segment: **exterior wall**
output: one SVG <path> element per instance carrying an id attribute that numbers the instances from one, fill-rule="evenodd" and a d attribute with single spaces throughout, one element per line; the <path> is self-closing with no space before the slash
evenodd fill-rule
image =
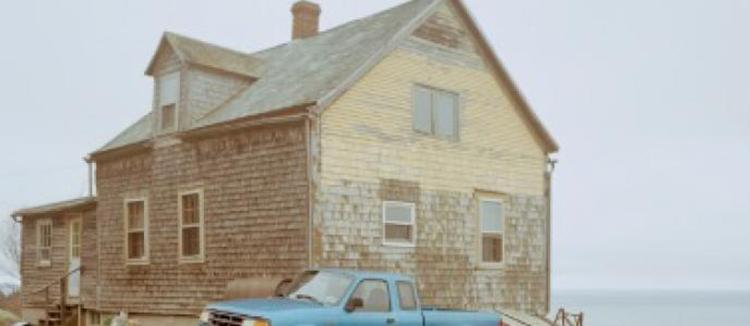
<path id="1" fill-rule="evenodd" d="M 314 215 L 314 263 L 320 266 L 335 266 L 404 272 L 417 276 L 425 304 L 459 308 L 511 308 L 544 314 L 547 297 L 546 242 L 545 154 L 516 111 L 504 85 L 499 84 L 473 48 L 446 46 L 424 38 L 422 34 L 408 40 L 323 113 L 320 129 L 321 154 Z M 416 83 L 456 92 L 460 95 L 460 136 L 458 141 L 443 140 L 414 132 L 412 128 L 412 92 Z M 502 197 L 505 204 L 505 259 L 502 267 L 490 268 L 480 263 L 478 199 L 484 193 Z M 417 245 L 413 249 L 383 246 L 382 202 L 389 200 L 415 202 Z M 439 14 L 443 21 L 447 16 L 445 7 Z M 456 29 L 457 24 L 443 24 Z"/>
<path id="2" fill-rule="evenodd" d="M 40 307 L 44 306 L 43 302 L 45 298 L 43 293 L 33 293 L 42 289 L 62 276 L 67 272 L 68 253 L 68 232 L 66 220 L 60 214 L 54 215 L 27 217 L 23 218 L 22 231 L 22 262 L 21 266 L 22 284 L 21 288 L 22 292 L 24 308 L 36 307 Z M 50 266 L 41 266 L 37 257 L 37 239 L 36 222 L 41 219 L 51 219 L 52 223 L 52 239 L 51 262 Z M 55 298 L 59 297 L 59 286 L 54 286 L 50 288 L 50 298 Z"/>
<path id="3" fill-rule="evenodd" d="M 81 293 L 80 300 L 85 303 L 93 302 L 96 279 L 95 263 L 96 255 L 95 242 L 91 241 L 95 238 L 96 222 L 94 210 L 87 210 L 83 212 L 60 213 L 41 216 L 31 216 L 23 218 L 22 242 L 22 264 L 21 268 L 22 282 L 23 305 L 25 309 L 44 307 L 45 294 L 36 292 L 55 282 L 68 273 L 68 269 L 70 245 L 70 228 L 69 221 L 73 218 L 82 218 L 81 266 L 85 266 L 85 270 L 81 275 L 80 283 Z M 49 219 L 53 222 L 52 230 L 53 234 L 52 239 L 51 264 L 47 266 L 40 266 L 37 257 L 37 239 L 36 222 L 41 219 Z M 60 290 L 59 283 L 55 283 L 50 289 L 50 300 L 59 301 Z"/>
<path id="4" fill-rule="evenodd" d="M 126 311 L 132 314 L 179 315 L 197 315 L 206 303 L 221 299 L 227 284 L 230 280 L 259 276 L 290 276 L 307 267 L 307 220 L 308 194 L 306 166 L 307 153 L 304 124 L 296 123 L 265 128 L 258 127 L 212 138 L 184 141 L 168 137 L 157 139 L 154 150 L 121 158 L 97 161 L 98 216 L 100 239 L 100 310 L 106 312 Z M 204 190 L 205 262 L 189 264 L 178 261 L 178 192 L 198 188 Z M 127 197 L 144 197 L 148 198 L 149 262 L 144 265 L 127 265 L 125 257 L 123 202 Z"/>
<path id="5" fill-rule="evenodd" d="M 243 77 L 205 68 L 191 66 L 187 69 L 186 84 L 185 85 L 186 91 L 183 104 L 183 112 L 188 112 L 182 115 L 181 122 L 183 126 L 188 127 L 207 113 L 215 109 L 225 102 L 230 98 L 251 84 L 251 80 L 247 77 Z"/>

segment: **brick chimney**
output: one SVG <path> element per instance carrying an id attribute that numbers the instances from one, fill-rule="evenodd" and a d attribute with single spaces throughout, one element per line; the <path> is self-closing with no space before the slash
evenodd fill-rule
<path id="1" fill-rule="evenodd" d="M 292 36 L 293 40 L 306 38 L 318 35 L 319 30 L 319 17 L 321 13 L 321 9 L 319 5 L 315 3 L 303 0 L 295 3 L 292 7 L 293 21 Z"/>

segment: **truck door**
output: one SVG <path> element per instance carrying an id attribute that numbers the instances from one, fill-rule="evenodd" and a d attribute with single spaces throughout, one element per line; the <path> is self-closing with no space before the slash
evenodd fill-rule
<path id="1" fill-rule="evenodd" d="M 395 324 L 402 326 L 422 326 L 424 322 L 422 313 L 420 309 L 417 294 L 412 282 L 404 281 L 397 281 L 395 284 L 396 299 L 398 303 L 396 310 L 394 314 Z"/>
<path id="2" fill-rule="evenodd" d="M 388 284 L 385 280 L 362 280 L 349 299 L 350 303 L 355 301 L 362 304 L 351 311 L 345 318 L 346 322 L 341 324 L 350 325 L 395 325 L 395 321 L 393 308 L 391 304 L 391 297 Z"/>

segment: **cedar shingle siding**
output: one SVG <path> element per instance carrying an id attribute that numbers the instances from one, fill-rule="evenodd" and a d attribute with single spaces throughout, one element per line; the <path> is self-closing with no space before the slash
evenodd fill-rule
<path id="1" fill-rule="evenodd" d="M 549 222 L 547 161 L 557 147 L 515 89 L 458 0 L 412 0 L 400 6 L 323 33 L 250 55 L 166 32 L 146 72 L 155 79 L 153 110 L 94 153 L 97 196 L 16 212 L 23 217 L 23 291 L 25 308 L 35 308 L 33 291 L 67 272 L 68 220 L 83 211 L 81 301 L 86 310 L 110 313 L 123 311 L 142 316 L 196 316 L 206 303 L 221 299 L 229 281 L 256 276 L 290 276 L 309 267 L 339 267 L 402 272 L 416 276 L 424 304 L 454 308 L 487 309 L 509 308 L 546 314 L 549 292 Z M 178 130 L 161 131 L 160 77 L 180 75 L 176 114 Z M 35 220 L 48 217 L 54 222 L 51 267 L 37 266 Z M 483 241 L 480 219 L 480 200 L 485 197 L 501 203 L 502 228 Z M 138 228 L 130 240 L 135 259 L 128 260 L 126 201 L 144 200 L 145 225 L 130 221 Z M 430 100 L 415 98 L 415 90 L 428 90 Z M 395 203 L 390 219 L 382 216 L 390 201 Z M 173 320 L 165 319 L 144 324 L 173 324 Z"/>
<path id="2" fill-rule="evenodd" d="M 227 283 L 234 279 L 265 275 L 291 276 L 307 266 L 306 236 L 307 203 L 306 150 L 303 125 L 298 123 L 235 133 L 222 137 L 182 143 L 127 157 L 98 163 L 97 186 L 99 191 L 97 213 L 101 230 L 100 270 L 101 280 L 101 309 L 109 311 L 125 310 L 135 313 L 174 314 L 197 314 L 206 303 L 221 298 Z M 201 263 L 179 263 L 178 252 L 178 193 L 201 188 L 204 196 L 205 232 L 205 261 Z M 124 247 L 123 200 L 129 196 L 146 197 L 149 201 L 149 224 L 150 262 L 144 265 L 126 265 Z"/>

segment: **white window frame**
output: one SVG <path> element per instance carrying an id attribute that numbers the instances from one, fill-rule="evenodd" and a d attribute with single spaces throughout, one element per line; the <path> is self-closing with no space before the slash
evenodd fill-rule
<path id="1" fill-rule="evenodd" d="M 393 247 L 402 247 L 411 248 L 416 246 L 417 237 L 416 214 L 416 203 L 396 201 L 384 201 L 382 205 L 382 229 L 383 245 Z M 410 242 L 393 241 L 389 241 L 386 236 L 386 225 L 388 224 L 394 225 L 411 226 L 412 228 L 412 238 Z M 395 205 L 409 208 L 411 212 L 411 223 L 395 222 L 388 222 L 386 214 L 386 208 L 390 205 Z"/>
<path id="2" fill-rule="evenodd" d="M 412 127 L 413 131 L 419 134 L 426 135 L 446 140 L 459 141 L 461 132 L 461 118 L 462 98 L 460 93 L 421 84 L 414 84 L 412 92 Z M 455 111 L 454 122 L 455 134 L 451 136 L 442 135 L 437 132 L 437 115 L 434 103 L 435 93 L 443 93 L 455 96 Z M 430 116 L 431 120 L 430 124 L 431 128 L 430 132 L 421 131 L 416 128 L 415 121 L 417 113 L 417 105 L 418 93 L 421 89 L 430 92 L 431 96 L 431 112 Z"/>
<path id="3" fill-rule="evenodd" d="M 144 197 L 137 198 L 129 198 L 124 201 L 123 211 L 124 221 L 124 245 L 125 243 L 124 251 L 124 255 L 127 265 L 143 265 L 148 264 L 150 260 L 149 229 L 149 210 L 148 199 Z M 130 230 L 129 221 L 129 203 L 143 202 L 143 229 Z M 130 248 L 129 243 L 129 234 L 132 232 L 143 232 L 144 238 L 144 255 L 140 258 L 130 258 L 129 252 Z"/>
<path id="4" fill-rule="evenodd" d="M 479 232 L 478 243 L 478 250 L 480 266 L 484 268 L 493 269 L 502 268 L 505 266 L 506 256 L 506 248 L 507 240 L 505 234 L 505 230 L 507 229 L 506 206 L 506 201 L 499 197 L 491 196 L 480 196 L 478 200 L 477 211 L 478 228 Z M 488 231 L 484 232 L 482 224 L 482 202 L 491 202 L 500 204 L 502 209 L 501 212 L 501 232 Z M 483 240 L 485 234 L 500 235 L 502 240 L 501 256 L 502 258 L 500 262 L 488 262 L 484 261 Z"/>
<path id="5" fill-rule="evenodd" d="M 205 209 L 204 198 L 204 193 L 203 189 L 195 189 L 194 190 L 179 192 L 178 197 L 178 255 L 180 263 L 203 263 L 205 260 L 205 222 L 204 213 Z M 184 256 L 183 253 L 183 197 L 189 195 L 198 195 L 198 201 L 199 209 L 198 213 L 199 219 L 199 224 L 190 225 L 190 227 L 194 227 L 196 225 L 199 227 L 199 254 L 194 256 Z"/>
<path id="6" fill-rule="evenodd" d="M 51 266 L 52 255 L 53 245 L 53 240 L 54 236 L 53 231 L 54 228 L 52 219 L 48 218 L 38 219 L 36 222 L 36 227 L 37 261 L 38 266 L 43 267 L 47 267 Z M 50 243 L 49 247 L 42 247 L 42 226 L 49 226 L 49 231 Z M 43 261 L 41 252 L 43 248 L 49 249 L 48 259 L 44 260 Z"/>
<path id="7" fill-rule="evenodd" d="M 157 128 L 160 133 L 169 133 L 178 131 L 179 125 L 179 110 L 182 87 L 181 78 L 181 71 L 177 70 L 172 72 L 166 73 L 157 78 L 158 96 L 156 100 L 157 104 L 157 115 L 158 124 Z M 172 79 L 176 80 L 177 90 L 177 96 L 174 102 L 162 102 L 164 80 Z M 173 104 L 175 106 L 174 117 L 174 125 L 170 128 L 167 129 L 163 128 L 163 110 L 165 106 Z"/>

